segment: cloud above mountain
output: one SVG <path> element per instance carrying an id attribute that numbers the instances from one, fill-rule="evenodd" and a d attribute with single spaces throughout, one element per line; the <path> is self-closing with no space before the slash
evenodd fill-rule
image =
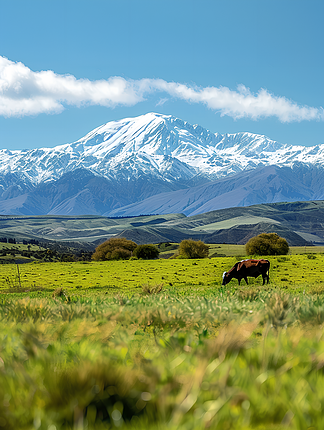
<path id="1" fill-rule="evenodd" d="M 310 120 L 324 120 L 324 111 L 322 107 L 302 106 L 284 97 L 274 95 L 265 89 L 261 89 L 255 94 L 248 88 L 240 84 L 235 91 L 225 87 L 202 87 L 173 82 L 168 82 L 162 79 L 148 79 L 132 80 L 117 76 L 102 80 L 91 81 L 87 79 L 78 79 L 72 75 L 60 75 L 50 70 L 35 72 L 20 62 L 14 62 L 0 55 L 0 115 L 6 117 L 17 117 L 42 114 L 57 114 L 63 111 L 66 106 L 74 106 L 78 107 L 90 105 L 113 107 L 120 105 L 127 106 L 133 106 L 145 100 L 150 96 L 159 93 L 160 100 L 165 100 L 165 96 L 186 101 L 190 103 L 202 103 L 222 116 L 226 115 L 236 119 L 243 118 L 257 119 L 271 117 L 275 117 L 282 122 L 288 122 Z"/>

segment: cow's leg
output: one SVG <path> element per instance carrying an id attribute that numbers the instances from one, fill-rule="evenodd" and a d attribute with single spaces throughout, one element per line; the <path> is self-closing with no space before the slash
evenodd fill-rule
<path id="1" fill-rule="evenodd" d="M 247 285 L 248 285 L 248 281 L 247 277 L 244 277 L 244 279 Z"/>
<path id="2" fill-rule="evenodd" d="M 263 278 L 263 286 L 265 284 L 265 280 L 267 280 L 267 285 L 269 282 L 269 272 L 266 272 L 263 276 L 262 274 Z"/>

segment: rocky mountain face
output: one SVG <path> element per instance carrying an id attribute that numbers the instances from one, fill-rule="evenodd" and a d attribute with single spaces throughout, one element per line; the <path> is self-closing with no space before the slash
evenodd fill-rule
<path id="1" fill-rule="evenodd" d="M 44 214 L 75 215 L 87 214 L 113 216 L 124 216 L 151 213 L 183 212 L 187 214 L 201 213 L 219 208 L 271 202 L 318 199 L 323 198 L 322 188 L 324 171 L 324 145 L 309 147 L 285 145 L 271 140 L 266 137 L 249 133 L 225 134 L 212 133 L 198 125 L 191 125 L 172 116 L 150 113 L 139 117 L 110 122 L 97 128 L 76 142 L 55 147 L 21 151 L 0 150 L 0 214 L 40 215 Z"/>
<path id="2" fill-rule="evenodd" d="M 226 208 L 247 206 L 264 203 L 288 202 L 324 199 L 324 190 L 321 186 L 324 182 L 324 170 L 302 166 L 286 167 L 267 166 L 246 171 L 202 185 L 181 190 L 154 195 L 139 202 L 109 211 L 109 216 L 137 216 L 143 214 L 156 214 L 181 213 L 190 216 Z"/>

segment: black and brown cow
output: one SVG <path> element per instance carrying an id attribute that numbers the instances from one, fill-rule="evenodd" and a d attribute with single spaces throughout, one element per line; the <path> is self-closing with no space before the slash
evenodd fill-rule
<path id="1" fill-rule="evenodd" d="M 269 277 L 270 261 L 263 259 L 258 260 L 256 259 L 247 259 L 236 263 L 228 272 L 224 272 L 222 285 L 224 286 L 232 280 L 230 279 L 237 278 L 239 285 L 243 278 L 248 285 L 248 277 L 252 277 L 256 278 L 260 275 L 262 275 L 263 281 L 264 286 L 266 279 L 269 284 Z"/>

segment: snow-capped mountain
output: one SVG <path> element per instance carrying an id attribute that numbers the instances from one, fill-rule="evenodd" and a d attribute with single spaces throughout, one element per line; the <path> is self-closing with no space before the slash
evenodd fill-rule
<path id="1" fill-rule="evenodd" d="M 108 214 L 119 207 L 140 201 L 157 194 L 197 186 L 245 171 L 271 165 L 291 167 L 302 166 L 309 168 L 324 169 L 324 145 L 309 147 L 286 145 L 273 141 L 264 136 L 248 133 L 226 134 L 212 133 L 198 125 L 193 125 L 169 115 L 150 113 L 142 116 L 110 122 L 95 129 L 74 143 L 48 148 L 20 151 L 0 150 L 0 214 L 15 213 L 67 213 L 71 214 L 84 213 Z"/>

